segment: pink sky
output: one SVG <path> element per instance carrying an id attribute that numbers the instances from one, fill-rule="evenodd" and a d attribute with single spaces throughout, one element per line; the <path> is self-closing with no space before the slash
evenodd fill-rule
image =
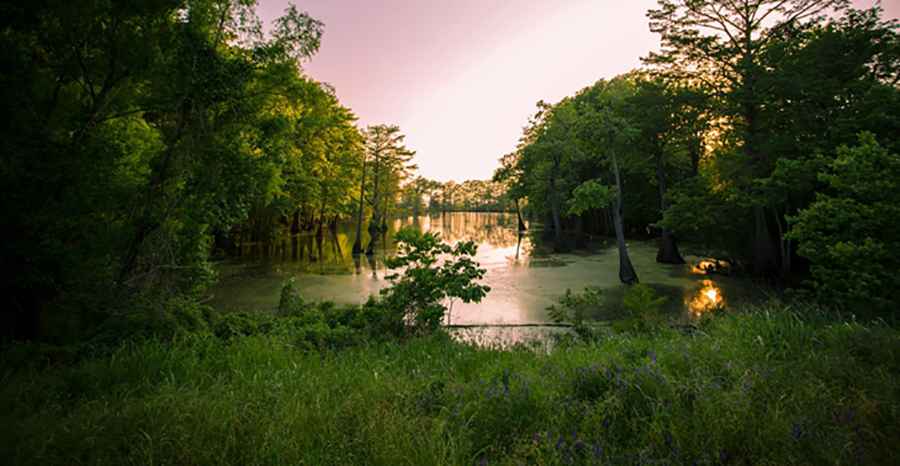
<path id="1" fill-rule="evenodd" d="M 608 78 L 640 66 L 640 58 L 658 47 L 658 37 L 650 33 L 645 14 L 656 0 L 299 0 L 295 5 L 326 24 L 321 50 L 305 68 L 314 79 L 333 84 L 341 101 L 359 116 L 359 126 L 383 123 L 398 124 L 407 136 L 407 146 L 416 151 L 420 175 L 440 181 L 490 178 L 500 156 L 513 150 L 523 127 L 538 100 L 556 101 L 601 78 Z M 260 16 L 267 22 L 281 14 L 288 0 L 260 0 Z M 900 16 L 900 0 L 883 1 L 888 17 Z M 856 7 L 871 6 L 875 0 L 854 0 Z"/>

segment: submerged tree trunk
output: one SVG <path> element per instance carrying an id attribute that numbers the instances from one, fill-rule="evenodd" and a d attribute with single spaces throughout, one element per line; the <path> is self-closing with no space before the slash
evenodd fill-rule
<path id="1" fill-rule="evenodd" d="M 518 223 L 518 231 L 520 232 L 528 230 L 524 222 L 521 214 L 521 210 L 518 197 L 515 200 L 515 204 Z"/>
<path id="2" fill-rule="evenodd" d="M 362 225 L 364 213 L 365 189 L 366 161 L 365 154 L 363 158 L 360 188 L 359 206 L 357 214 L 356 235 L 352 249 L 352 254 L 357 255 L 362 252 L 362 244 L 361 239 Z"/>
<path id="3" fill-rule="evenodd" d="M 379 175 L 380 161 L 378 153 L 375 153 L 375 164 L 373 172 L 373 200 L 372 204 L 373 210 L 373 216 L 368 228 L 368 231 L 370 235 L 370 240 L 366 248 L 365 254 L 370 256 L 374 254 L 374 249 L 377 242 L 377 230 L 380 223 L 380 213 L 378 209 L 379 200 L 379 183 L 380 179 Z"/>
<path id="4" fill-rule="evenodd" d="M 378 235 L 376 229 L 370 224 L 369 228 L 370 240 L 366 248 L 365 253 L 366 255 L 370 256 L 374 254 L 374 251 L 377 244 Z"/>
<path id="5" fill-rule="evenodd" d="M 559 197 L 556 191 L 556 178 L 554 174 L 550 179 L 551 212 L 554 231 L 555 248 L 558 249 L 563 245 L 561 243 L 562 237 L 559 203 Z"/>
<path id="6" fill-rule="evenodd" d="M 612 159 L 617 193 L 612 210 L 617 243 L 619 255 L 619 277 L 621 282 L 628 285 L 637 284 L 639 280 L 630 259 L 624 236 L 624 219 L 622 189 L 621 179 L 618 164 L 614 153 Z"/>
<path id="7" fill-rule="evenodd" d="M 665 228 L 661 228 L 661 234 L 659 239 L 658 252 L 655 260 L 660 263 L 675 264 L 684 264 L 685 262 L 679 252 L 674 234 Z M 662 153 L 658 152 L 656 155 L 656 175 L 658 184 L 660 215 L 668 208 L 667 201 L 665 197 L 667 188 Z"/>
<path id="8" fill-rule="evenodd" d="M 771 277 L 777 274 L 778 269 L 776 255 L 776 250 L 769 232 L 768 223 L 765 217 L 765 210 L 763 206 L 754 206 L 754 215 L 753 262 L 754 274 Z"/>
<path id="9" fill-rule="evenodd" d="M 780 260 L 780 278 L 784 280 L 788 278 L 791 272 L 792 266 L 792 262 L 791 258 L 792 252 L 792 247 L 790 239 L 785 238 L 785 231 L 787 228 L 787 224 L 783 227 L 781 222 L 782 218 L 778 211 L 773 209 L 773 214 L 775 218 L 775 222 L 777 229 Z"/>

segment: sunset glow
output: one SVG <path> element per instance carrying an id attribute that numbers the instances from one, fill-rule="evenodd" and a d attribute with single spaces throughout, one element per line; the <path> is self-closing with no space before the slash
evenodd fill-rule
<path id="1" fill-rule="evenodd" d="M 551 103 L 601 78 L 609 78 L 640 66 L 639 58 L 658 48 L 658 37 L 650 32 L 645 13 L 657 3 L 653 0 L 612 1 L 608 0 L 521 0 L 511 1 L 461 0 L 450 2 L 435 0 L 303 0 L 295 4 L 326 23 L 321 50 L 305 68 L 313 78 L 335 85 L 339 98 L 359 115 L 359 124 L 396 123 L 405 131 L 409 148 L 416 150 L 420 175 L 440 181 L 489 178 L 497 166 L 497 158 L 515 148 L 521 129 L 541 99 Z M 260 14 L 265 22 L 280 15 L 289 0 L 260 0 Z M 885 2 L 886 16 L 898 17 L 899 2 Z M 873 0 L 855 0 L 855 7 L 871 6 Z"/>

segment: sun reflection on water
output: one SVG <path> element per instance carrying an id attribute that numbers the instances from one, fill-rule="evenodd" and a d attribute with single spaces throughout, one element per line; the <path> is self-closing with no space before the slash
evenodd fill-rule
<path id="1" fill-rule="evenodd" d="M 703 280 L 702 285 L 698 291 L 691 296 L 687 303 L 689 309 L 694 316 L 698 316 L 724 306 L 725 303 L 722 291 L 712 280 Z"/>

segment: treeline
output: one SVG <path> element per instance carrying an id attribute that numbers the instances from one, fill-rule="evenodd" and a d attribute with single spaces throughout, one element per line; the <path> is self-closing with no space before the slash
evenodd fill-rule
<path id="1" fill-rule="evenodd" d="M 318 51 L 324 24 L 291 6 L 264 32 L 251 0 L 163 0 L 128 2 L 30 2 L 0 6 L 0 91 L 7 113 L 0 126 L 3 227 L 0 231 L 0 256 L 3 264 L 1 337 L 34 338 L 77 334 L 112 315 L 132 312 L 163 315 L 177 307 L 201 301 L 215 274 L 209 259 L 214 250 L 230 252 L 242 243 L 265 243 L 282 234 L 321 230 L 339 220 L 370 215 L 375 228 L 395 206 L 411 153 L 399 158 L 382 158 L 375 147 L 386 126 L 357 130 L 353 113 L 339 102 L 331 88 L 306 76 L 301 65 Z"/>
<path id="2" fill-rule="evenodd" d="M 421 212 L 508 212 L 514 210 L 514 203 L 507 195 L 506 185 L 492 180 L 467 180 L 460 183 L 453 181 L 441 182 L 418 177 L 407 184 L 402 192 L 401 205 L 406 211 L 417 215 Z"/>
<path id="3" fill-rule="evenodd" d="M 621 281 L 636 283 L 640 276 L 629 260 L 625 236 L 652 233 L 659 237 L 658 262 L 683 263 L 677 241 L 684 241 L 781 285 L 791 285 L 807 278 L 816 292 L 830 303 L 866 309 L 890 310 L 898 282 L 900 235 L 900 159 L 900 88 L 900 47 L 896 22 L 882 20 L 880 9 L 852 10 L 847 1 L 772 1 L 752 2 L 660 0 L 658 8 L 648 12 L 651 30 L 661 35 L 662 49 L 644 58 L 645 67 L 612 79 L 600 81 L 554 104 L 539 102 L 515 152 L 503 157 L 495 178 L 508 184 L 510 197 L 527 200 L 530 213 L 542 221 L 558 247 L 568 247 L 567 238 L 588 233 L 615 235 L 619 247 Z"/>

